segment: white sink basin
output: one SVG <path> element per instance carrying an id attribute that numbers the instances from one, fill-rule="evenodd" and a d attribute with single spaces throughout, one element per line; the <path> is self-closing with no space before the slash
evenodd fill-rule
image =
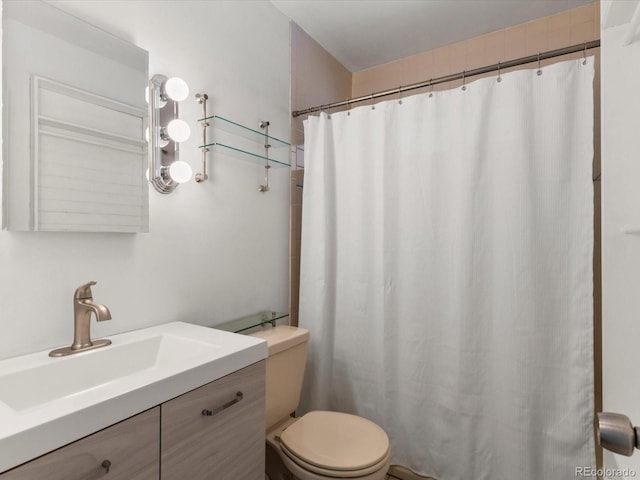
<path id="1" fill-rule="evenodd" d="M 0 361 L 0 472 L 94 432 L 263 359 L 267 356 L 266 342 L 255 338 L 179 322 L 175 322 L 110 337 L 112 345 L 60 358 L 49 357 L 47 351 Z"/>
<path id="2" fill-rule="evenodd" d="M 128 343 L 115 344 L 83 354 L 79 353 L 56 360 L 50 360 L 43 364 L 0 376 L 0 401 L 16 411 L 21 411 L 68 396 L 81 393 L 97 386 L 149 369 L 170 368 L 174 363 L 195 360 L 215 354 L 221 346 L 189 338 L 165 333 L 148 338 L 144 338 Z"/>

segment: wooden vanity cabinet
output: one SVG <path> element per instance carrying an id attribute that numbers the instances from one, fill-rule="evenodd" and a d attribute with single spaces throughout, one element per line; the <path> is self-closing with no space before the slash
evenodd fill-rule
<path id="1" fill-rule="evenodd" d="M 104 478 L 111 480 L 159 480 L 158 456 L 160 433 L 160 407 L 156 407 L 97 432 L 0 475 L 0 480 L 96 480 Z"/>
<path id="2" fill-rule="evenodd" d="M 161 480 L 264 480 L 265 438 L 265 361 L 261 361 L 176 398 L 161 405 Z"/>
<path id="3" fill-rule="evenodd" d="M 261 361 L 166 402 L 160 405 L 8 471 L 0 475 L 0 480 L 149 480 L 263 480 L 265 455 L 265 361 Z"/>

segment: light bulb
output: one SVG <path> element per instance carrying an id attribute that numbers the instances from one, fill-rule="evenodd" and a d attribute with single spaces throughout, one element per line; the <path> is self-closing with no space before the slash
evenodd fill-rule
<path id="1" fill-rule="evenodd" d="M 192 169 L 190 165 L 186 162 L 182 161 L 174 161 L 169 168 L 169 172 L 172 179 L 178 183 L 185 183 L 189 181 L 192 177 Z"/>
<path id="2" fill-rule="evenodd" d="M 186 122 L 180 119 L 175 119 L 170 121 L 166 129 L 167 133 L 172 140 L 176 142 L 182 142 L 188 139 L 190 135 L 190 128 Z"/>
<path id="3" fill-rule="evenodd" d="M 145 129 L 145 138 L 148 144 L 150 141 L 150 132 L 148 127 L 146 128 Z"/>
<path id="4" fill-rule="evenodd" d="M 147 181 L 150 181 L 149 170 L 149 168 L 147 168 L 145 174 Z"/>
<path id="5" fill-rule="evenodd" d="M 183 101 L 187 98 L 189 94 L 189 90 L 188 86 L 186 82 L 180 78 L 176 77 L 172 77 L 167 80 L 164 85 L 164 91 L 168 97 L 177 102 Z"/>

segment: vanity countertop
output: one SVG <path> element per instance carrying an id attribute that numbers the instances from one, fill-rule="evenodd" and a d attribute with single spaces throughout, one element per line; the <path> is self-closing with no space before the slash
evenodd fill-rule
<path id="1" fill-rule="evenodd" d="M 266 358 L 268 344 L 260 339 L 180 322 L 166 324 L 111 336 L 112 345 L 60 358 L 53 358 L 48 355 L 49 350 L 0 361 L 0 473 L 97 431 Z"/>

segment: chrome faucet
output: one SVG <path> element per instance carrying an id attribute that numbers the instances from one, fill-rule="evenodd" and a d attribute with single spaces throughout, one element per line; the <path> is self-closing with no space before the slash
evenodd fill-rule
<path id="1" fill-rule="evenodd" d="M 54 357 L 64 356 L 109 345 L 111 341 L 107 339 L 92 341 L 90 337 L 90 319 L 92 311 L 95 315 L 97 321 L 111 320 L 111 315 L 109 310 L 105 305 L 94 303 L 91 288 L 96 282 L 92 281 L 77 288 L 74 294 L 74 339 L 71 347 L 65 347 L 51 351 L 48 355 Z"/>

